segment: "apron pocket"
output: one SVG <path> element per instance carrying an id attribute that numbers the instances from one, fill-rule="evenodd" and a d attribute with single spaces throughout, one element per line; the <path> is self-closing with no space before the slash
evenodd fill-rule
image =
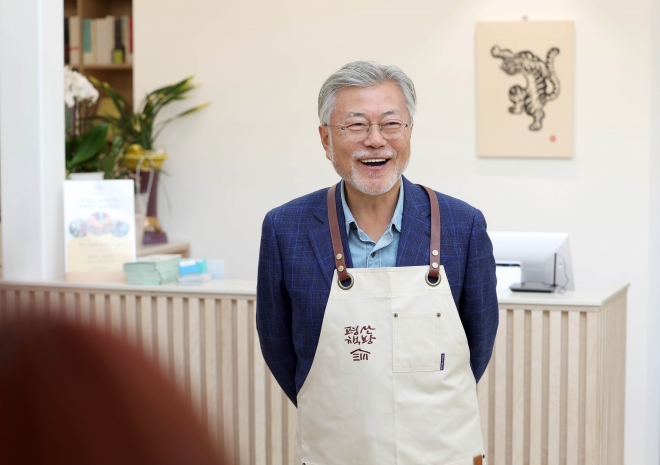
<path id="1" fill-rule="evenodd" d="M 393 372 L 436 371 L 440 371 L 440 342 L 441 318 L 437 312 L 427 312 L 423 313 L 393 313 Z"/>

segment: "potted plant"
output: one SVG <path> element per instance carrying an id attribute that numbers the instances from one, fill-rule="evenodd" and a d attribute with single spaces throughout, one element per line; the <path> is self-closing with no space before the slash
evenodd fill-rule
<path id="1" fill-rule="evenodd" d="M 81 74 L 65 66 L 64 71 L 65 94 L 64 92 L 66 133 L 65 160 L 67 173 L 67 177 L 74 177 L 79 173 L 96 173 L 96 178 L 103 178 L 98 165 L 100 156 L 106 144 L 108 129 L 108 124 L 92 126 L 90 117 L 98 100 L 99 93 L 89 81 Z"/>
<path id="2" fill-rule="evenodd" d="M 140 194 L 147 194 L 147 185 L 152 186 L 148 194 L 148 201 L 145 224 L 144 244 L 167 243 L 167 236 L 162 230 L 157 216 L 156 195 L 152 195 L 157 191 L 159 171 L 168 155 L 161 147 L 157 149 L 154 145 L 155 141 L 164 128 L 177 119 L 196 112 L 207 106 L 207 103 L 190 108 L 170 118 L 160 121 L 156 121 L 158 114 L 164 107 L 172 102 L 186 99 L 190 91 L 197 87 L 192 83 L 193 77 L 189 77 L 177 83 L 157 89 L 146 95 L 135 111 L 131 104 L 106 82 L 90 77 L 92 83 L 105 92 L 110 98 L 115 106 L 117 115 L 100 115 L 95 118 L 110 124 L 115 133 L 121 135 L 125 141 L 127 148 L 123 156 L 123 167 L 132 170 L 136 170 L 141 159 L 147 156 L 151 161 L 143 166 L 154 165 L 153 173 L 147 168 L 134 175 L 141 180 Z M 151 175 L 152 182 L 146 182 Z"/>
<path id="3" fill-rule="evenodd" d="M 162 164 L 168 157 L 163 149 L 154 147 L 154 142 L 165 127 L 174 120 L 198 111 L 207 106 L 208 102 L 194 107 L 162 121 L 156 121 L 158 114 L 165 106 L 174 101 L 187 99 L 187 93 L 197 87 L 192 83 L 193 77 L 191 76 L 177 83 L 157 89 L 147 94 L 135 112 L 129 102 L 107 83 L 91 77 L 91 81 L 111 98 L 119 116 L 104 115 L 96 117 L 111 125 L 117 133 L 123 137 L 128 145 L 124 158 L 124 164 L 127 168 L 135 169 L 141 157 L 147 152 L 154 161 L 156 168 L 160 168 Z"/>
<path id="4" fill-rule="evenodd" d="M 113 179 L 130 177 L 130 173 L 119 165 L 125 147 L 124 140 L 120 135 L 108 140 L 110 124 L 106 122 L 94 124 L 95 115 L 99 92 L 85 76 L 65 66 L 65 112 L 66 134 L 65 160 L 68 179 Z"/>

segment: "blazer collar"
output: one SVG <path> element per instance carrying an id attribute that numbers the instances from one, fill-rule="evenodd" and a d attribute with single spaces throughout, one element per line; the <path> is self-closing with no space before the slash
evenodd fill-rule
<path id="1" fill-rule="evenodd" d="M 405 195 L 403 213 L 401 235 L 398 248 L 396 266 L 416 266 L 428 263 L 428 255 L 430 240 L 430 202 L 426 191 L 420 186 L 412 183 L 403 177 Z"/>
<path id="2" fill-rule="evenodd" d="M 415 266 L 427 263 L 430 237 L 430 202 L 424 189 L 402 177 L 405 193 L 400 237 L 397 256 L 396 266 Z M 319 196 L 313 207 L 313 214 L 319 222 L 309 233 L 309 237 L 316 256 L 328 285 L 331 286 L 335 267 L 334 253 L 330 235 L 326 197 L 327 189 L 322 191 L 325 195 Z M 353 266 L 345 228 L 339 227 L 347 265 L 350 270 Z M 335 194 L 335 207 L 337 211 L 339 225 L 345 225 L 345 219 L 341 199 L 339 184 Z"/>

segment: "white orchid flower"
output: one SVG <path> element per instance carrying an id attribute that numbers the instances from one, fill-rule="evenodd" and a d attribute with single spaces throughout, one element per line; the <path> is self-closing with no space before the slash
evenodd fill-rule
<path id="1" fill-rule="evenodd" d="M 65 66 L 64 70 L 65 74 L 64 78 L 65 90 L 65 105 L 70 108 L 74 106 L 76 102 L 81 102 L 86 101 L 89 106 L 95 104 L 98 99 L 99 95 L 98 91 L 85 76 Z"/>

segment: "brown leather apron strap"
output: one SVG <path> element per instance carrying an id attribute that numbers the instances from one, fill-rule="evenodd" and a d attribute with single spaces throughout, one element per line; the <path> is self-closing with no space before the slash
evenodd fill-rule
<path id="1" fill-rule="evenodd" d="M 439 283 L 440 251 L 441 240 L 440 229 L 440 214 L 437 196 L 433 190 L 425 186 L 421 186 L 426 190 L 430 200 L 431 216 L 431 232 L 429 258 L 430 268 L 428 274 L 429 278 L 437 279 Z"/>
<path id="2" fill-rule="evenodd" d="M 485 458 L 485 455 L 478 455 L 480 456 L 475 456 L 473 459 L 473 465 L 483 465 L 483 458 Z"/>
<path id="3" fill-rule="evenodd" d="M 341 236 L 339 228 L 335 197 L 337 185 L 331 186 L 327 194 L 328 216 L 331 236 L 335 261 L 335 267 L 338 272 L 338 277 L 340 282 L 344 282 L 352 279 L 349 275 L 347 269 L 345 257 L 342 244 Z"/>
<path id="4" fill-rule="evenodd" d="M 346 262 L 339 228 L 337 211 L 336 206 L 336 189 L 339 184 L 329 187 L 327 197 L 328 217 L 336 268 L 338 272 L 339 283 L 351 280 L 352 287 L 352 279 L 347 270 Z M 439 269 L 440 265 L 440 215 L 438 199 L 434 191 L 428 187 L 422 186 L 426 191 L 430 200 L 431 216 L 431 234 L 429 254 L 429 260 L 430 266 L 426 281 L 431 285 L 438 284 L 440 279 Z M 432 278 L 435 282 L 428 281 L 428 278 Z"/>

